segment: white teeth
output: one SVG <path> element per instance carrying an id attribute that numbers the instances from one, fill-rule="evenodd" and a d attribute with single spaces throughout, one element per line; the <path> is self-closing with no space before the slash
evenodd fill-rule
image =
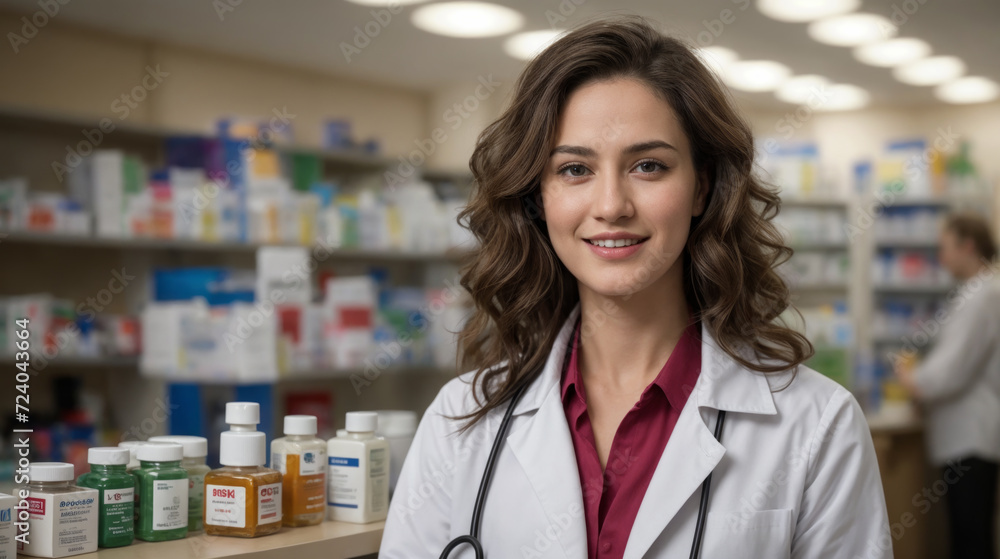
<path id="1" fill-rule="evenodd" d="M 614 248 L 630 246 L 639 243 L 640 239 L 619 239 L 617 240 L 589 240 L 590 243 L 594 245 L 606 248 Z"/>

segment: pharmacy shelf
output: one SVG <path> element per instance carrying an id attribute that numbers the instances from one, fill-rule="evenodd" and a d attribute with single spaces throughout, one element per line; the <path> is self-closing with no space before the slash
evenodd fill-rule
<path id="1" fill-rule="evenodd" d="M 872 286 L 876 293 L 881 294 L 910 295 L 918 295 L 939 296 L 948 292 L 954 286 L 948 285 L 898 285 L 876 284 Z"/>
<path id="2" fill-rule="evenodd" d="M 190 383 L 202 385 L 221 385 L 232 386 L 244 384 L 268 384 L 273 382 L 284 384 L 302 383 L 360 377 L 368 379 L 365 375 L 373 373 L 362 368 L 335 369 L 331 368 L 318 368 L 307 370 L 302 370 L 280 373 L 278 378 L 274 380 L 264 379 L 234 379 L 220 376 L 215 378 L 211 376 L 195 378 L 184 377 L 148 372 L 142 373 L 148 378 L 177 383 Z M 441 376 L 456 376 L 455 367 L 440 367 L 432 365 L 391 365 L 385 368 L 375 371 L 379 377 L 418 376 L 428 377 Z"/>
<path id="3" fill-rule="evenodd" d="M 251 252 L 266 246 L 305 246 L 297 244 L 275 244 L 228 242 L 213 242 L 173 239 L 135 238 L 109 238 L 51 233 L 13 232 L 0 232 L 0 251 L 4 244 L 32 244 L 62 246 L 74 248 L 151 251 Z M 326 250 L 334 260 L 397 262 L 460 262 L 468 256 L 469 251 L 456 249 L 443 252 L 422 252 L 418 251 L 349 249 Z"/>
<path id="4" fill-rule="evenodd" d="M 130 356 L 89 357 L 83 356 L 56 356 L 50 359 L 43 360 L 40 356 L 32 355 L 29 364 L 30 368 L 36 371 L 48 370 L 50 368 L 62 370 L 67 369 L 90 371 L 118 371 L 137 368 L 138 364 L 138 357 Z M 12 366 L 15 361 L 12 354 L 0 355 L 3 363 L 8 363 Z"/>
<path id="5" fill-rule="evenodd" d="M 938 240 L 924 239 L 914 239 L 910 240 L 904 239 L 898 239 L 896 240 L 877 240 L 875 245 L 877 250 L 884 249 L 891 249 L 936 250 L 939 246 Z"/>
<path id="6" fill-rule="evenodd" d="M 81 130 L 89 130 L 100 127 L 102 118 L 93 117 L 89 118 L 72 115 L 18 108 L 0 107 L 0 128 L 37 132 L 70 133 L 80 136 Z M 279 144 L 272 147 L 277 151 L 283 153 L 300 153 L 314 155 L 329 165 L 358 170 L 377 171 L 386 169 L 398 164 L 398 160 L 365 152 L 359 149 L 345 150 L 331 150 L 308 146 Z M 107 134 L 123 140 L 150 142 L 159 142 L 168 137 L 182 136 L 210 138 L 216 137 L 203 131 L 182 130 L 153 125 L 144 125 L 125 122 L 113 117 L 114 129 Z"/>
<path id="7" fill-rule="evenodd" d="M 176 559 L 181 558 L 202 559 L 225 558 L 261 559 L 288 559 L 292 557 L 322 557 L 326 559 L 348 559 L 378 553 L 385 522 L 381 521 L 366 524 L 326 521 L 314 526 L 294 528 L 283 527 L 278 533 L 258 538 L 244 538 L 213 536 L 200 534 L 177 540 L 150 543 L 137 540 L 132 545 L 118 548 L 101 549 L 94 553 L 79 555 L 77 559 Z"/>
<path id="8" fill-rule="evenodd" d="M 847 282 L 832 282 L 830 283 L 819 283 L 797 284 L 790 284 L 789 287 L 792 292 L 800 291 L 801 292 L 845 292 L 850 288 Z"/>
<path id="9" fill-rule="evenodd" d="M 802 251 L 849 251 L 850 245 L 845 242 L 794 242 L 787 245 L 797 252 Z"/>
<path id="10" fill-rule="evenodd" d="M 818 197 L 813 198 L 805 197 L 793 198 L 781 198 L 781 203 L 783 208 L 837 208 L 846 210 L 848 203 L 847 199 Z"/>

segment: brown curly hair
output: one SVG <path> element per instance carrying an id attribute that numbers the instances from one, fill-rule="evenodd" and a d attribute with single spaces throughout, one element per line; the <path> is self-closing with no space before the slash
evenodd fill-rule
<path id="1" fill-rule="evenodd" d="M 470 163 L 476 186 L 470 202 L 457 219 L 475 235 L 480 247 L 462 270 L 461 285 L 470 292 L 475 308 L 459 335 L 460 370 L 476 370 L 473 384 L 482 387 L 483 402 L 474 389 L 478 410 L 454 419 L 471 419 L 461 429 L 467 429 L 539 375 L 562 325 L 579 300 L 576 280 L 557 256 L 546 231 L 537 197 L 563 105 L 576 89 L 588 83 L 623 78 L 642 82 L 660 94 L 676 113 L 691 144 L 695 169 L 707 173 L 709 188 L 704 213 L 693 219 L 683 259 L 685 294 L 692 311 L 712 333 L 721 348 L 743 366 L 762 373 L 782 372 L 810 358 L 814 348 L 804 336 L 775 320 L 790 304 L 789 288 L 774 269 L 793 253 L 771 221 L 780 209 L 780 197 L 754 174 L 755 147 L 750 127 L 736 109 L 727 91 L 689 46 L 656 30 L 646 19 L 636 16 L 620 16 L 589 23 L 569 32 L 534 58 L 520 76 L 506 110 L 479 135 Z"/>

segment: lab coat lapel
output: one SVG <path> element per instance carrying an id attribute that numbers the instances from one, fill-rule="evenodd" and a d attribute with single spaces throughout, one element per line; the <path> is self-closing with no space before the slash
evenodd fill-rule
<path id="1" fill-rule="evenodd" d="M 716 412 L 702 413 L 701 408 L 722 409 L 732 412 L 772 414 L 776 413 L 768 382 L 764 376 L 745 369 L 721 349 L 703 323 L 702 330 L 702 369 L 693 391 L 682 411 L 667 443 L 641 502 L 624 554 L 624 559 L 641 559 L 688 499 L 697 491 L 700 500 L 700 489 L 703 482 L 721 460 L 726 450 L 724 444 L 715 439 L 713 430 L 717 416 Z M 739 421 L 738 415 L 730 413 L 727 422 Z M 693 541 L 693 533 L 683 535 Z"/>
<path id="2" fill-rule="evenodd" d="M 540 377 L 528 388 L 515 410 L 515 416 L 537 409 L 537 413 L 508 436 L 507 442 L 528 479 L 552 526 L 561 526 L 557 539 L 568 559 L 587 559 L 587 538 L 585 518 L 583 514 L 583 496 L 575 452 L 560 396 L 560 382 L 562 362 L 579 310 L 578 304 L 565 323 L 555 343 Z M 569 526 L 563 529 L 559 520 L 569 517 Z"/>

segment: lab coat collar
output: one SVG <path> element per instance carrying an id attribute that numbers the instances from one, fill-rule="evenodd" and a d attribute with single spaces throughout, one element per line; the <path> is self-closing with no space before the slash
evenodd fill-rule
<path id="1" fill-rule="evenodd" d="M 720 347 L 706 325 L 702 321 L 702 369 L 692 395 L 696 397 L 697 406 L 734 412 L 773 415 L 777 413 L 772 396 L 770 383 L 765 375 L 742 366 Z M 554 343 L 541 374 L 528 388 L 515 409 L 514 415 L 527 413 L 539 409 L 547 395 L 555 388 L 558 396 L 563 360 L 572 335 L 575 322 L 581 310 L 578 302 L 564 323 Z"/>

